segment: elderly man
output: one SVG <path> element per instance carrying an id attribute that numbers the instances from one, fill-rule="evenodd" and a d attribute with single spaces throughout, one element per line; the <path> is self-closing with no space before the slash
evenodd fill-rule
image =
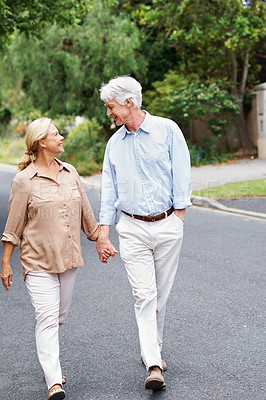
<path id="1" fill-rule="evenodd" d="M 145 382 L 145 389 L 159 390 L 166 386 L 161 372 L 166 369 L 166 364 L 161 358 L 164 321 L 167 300 L 176 274 L 182 242 L 184 217 L 186 208 L 191 206 L 190 161 L 189 152 L 182 133 L 174 121 L 168 119 L 150 115 L 147 111 L 141 110 L 142 96 L 140 83 L 130 77 L 122 76 L 110 80 L 108 84 L 102 86 L 100 94 L 107 108 L 107 115 L 113 118 L 117 126 L 121 126 L 108 142 L 105 153 L 102 175 L 102 194 L 100 218 L 100 230 L 97 248 L 100 260 L 105 263 L 109 255 L 114 256 L 115 250 L 109 240 L 110 225 L 116 223 L 117 210 L 121 211 L 119 221 L 116 227 L 119 236 L 120 254 L 124 263 L 135 301 L 135 313 L 138 327 L 142 360 L 148 370 L 148 376 Z"/>

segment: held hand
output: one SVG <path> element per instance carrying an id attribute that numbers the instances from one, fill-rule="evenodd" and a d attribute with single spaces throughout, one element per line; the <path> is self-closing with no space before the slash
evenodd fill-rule
<path id="1" fill-rule="evenodd" d="M 12 269 L 10 264 L 2 264 L 1 273 L 1 277 L 2 283 L 6 290 L 9 291 L 9 288 L 12 284 L 12 275 L 13 277 Z"/>
<path id="2" fill-rule="evenodd" d="M 102 252 L 103 260 L 105 261 L 102 261 L 107 263 L 108 258 L 112 255 L 111 254 L 109 250 L 105 249 Z M 113 245 L 113 249 L 115 254 L 111 256 L 114 257 L 116 256 L 114 255 L 118 252 L 117 251 L 114 247 Z"/>
<path id="3" fill-rule="evenodd" d="M 104 263 L 107 263 L 107 260 L 110 256 L 115 257 L 115 254 L 117 254 L 117 251 L 108 238 L 104 240 L 99 238 L 96 243 L 96 249 L 98 253 L 100 261 Z"/>

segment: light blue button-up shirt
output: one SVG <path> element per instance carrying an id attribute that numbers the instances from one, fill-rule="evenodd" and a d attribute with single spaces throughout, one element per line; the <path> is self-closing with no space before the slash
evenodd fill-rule
<path id="1" fill-rule="evenodd" d="M 128 131 L 124 125 L 109 139 L 105 153 L 102 174 L 102 187 L 100 225 L 113 225 L 116 221 L 117 210 L 122 210 L 132 214 L 148 216 L 162 213 L 172 206 L 176 209 L 183 209 L 191 206 L 190 157 L 186 142 L 181 130 L 174 121 L 164 118 L 151 115 L 146 111 L 145 120 L 134 134 Z"/>

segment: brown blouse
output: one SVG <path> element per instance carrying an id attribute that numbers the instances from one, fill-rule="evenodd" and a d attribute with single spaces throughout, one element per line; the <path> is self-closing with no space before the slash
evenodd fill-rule
<path id="1" fill-rule="evenodd" d="M 23 170 L 17 173 L 12 183 L 9 205 L 8 217 L 1 241 L 10 242 L 15 246 L 20 245 L 20 260 L 23 267 L 23 274 L 25 279 L 26 274 L 32 270 L 44 270 L 50 273 L 60 273 L 72 268 L 83 266 L 80 241 L 80 231 L 83 230 L 89 240 L 96 241 L 98 237 L 99 225 L 96 220 L 77 172 L 73 166 L 56 159 L 60 166 L 57 181 L 47 176 L 38 173 L 33 162 Z"/>

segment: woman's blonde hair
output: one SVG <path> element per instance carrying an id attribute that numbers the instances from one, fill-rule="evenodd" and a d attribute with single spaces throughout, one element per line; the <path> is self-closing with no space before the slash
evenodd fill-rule
<path id="1" fill-rule="evenodd" d="M 46 117 L 42 117 L 31 122 L 26 128 L 25 140 L 26 144 L 26 150 L 24 155 L 19 159 L 18 164 L 18 170 L 21 171 L 27 167 L 30 163 L 36 159 L 38 151 L 38 141 L 45 138 L 47 134 L 52 121 L 51 119 Z"/>

